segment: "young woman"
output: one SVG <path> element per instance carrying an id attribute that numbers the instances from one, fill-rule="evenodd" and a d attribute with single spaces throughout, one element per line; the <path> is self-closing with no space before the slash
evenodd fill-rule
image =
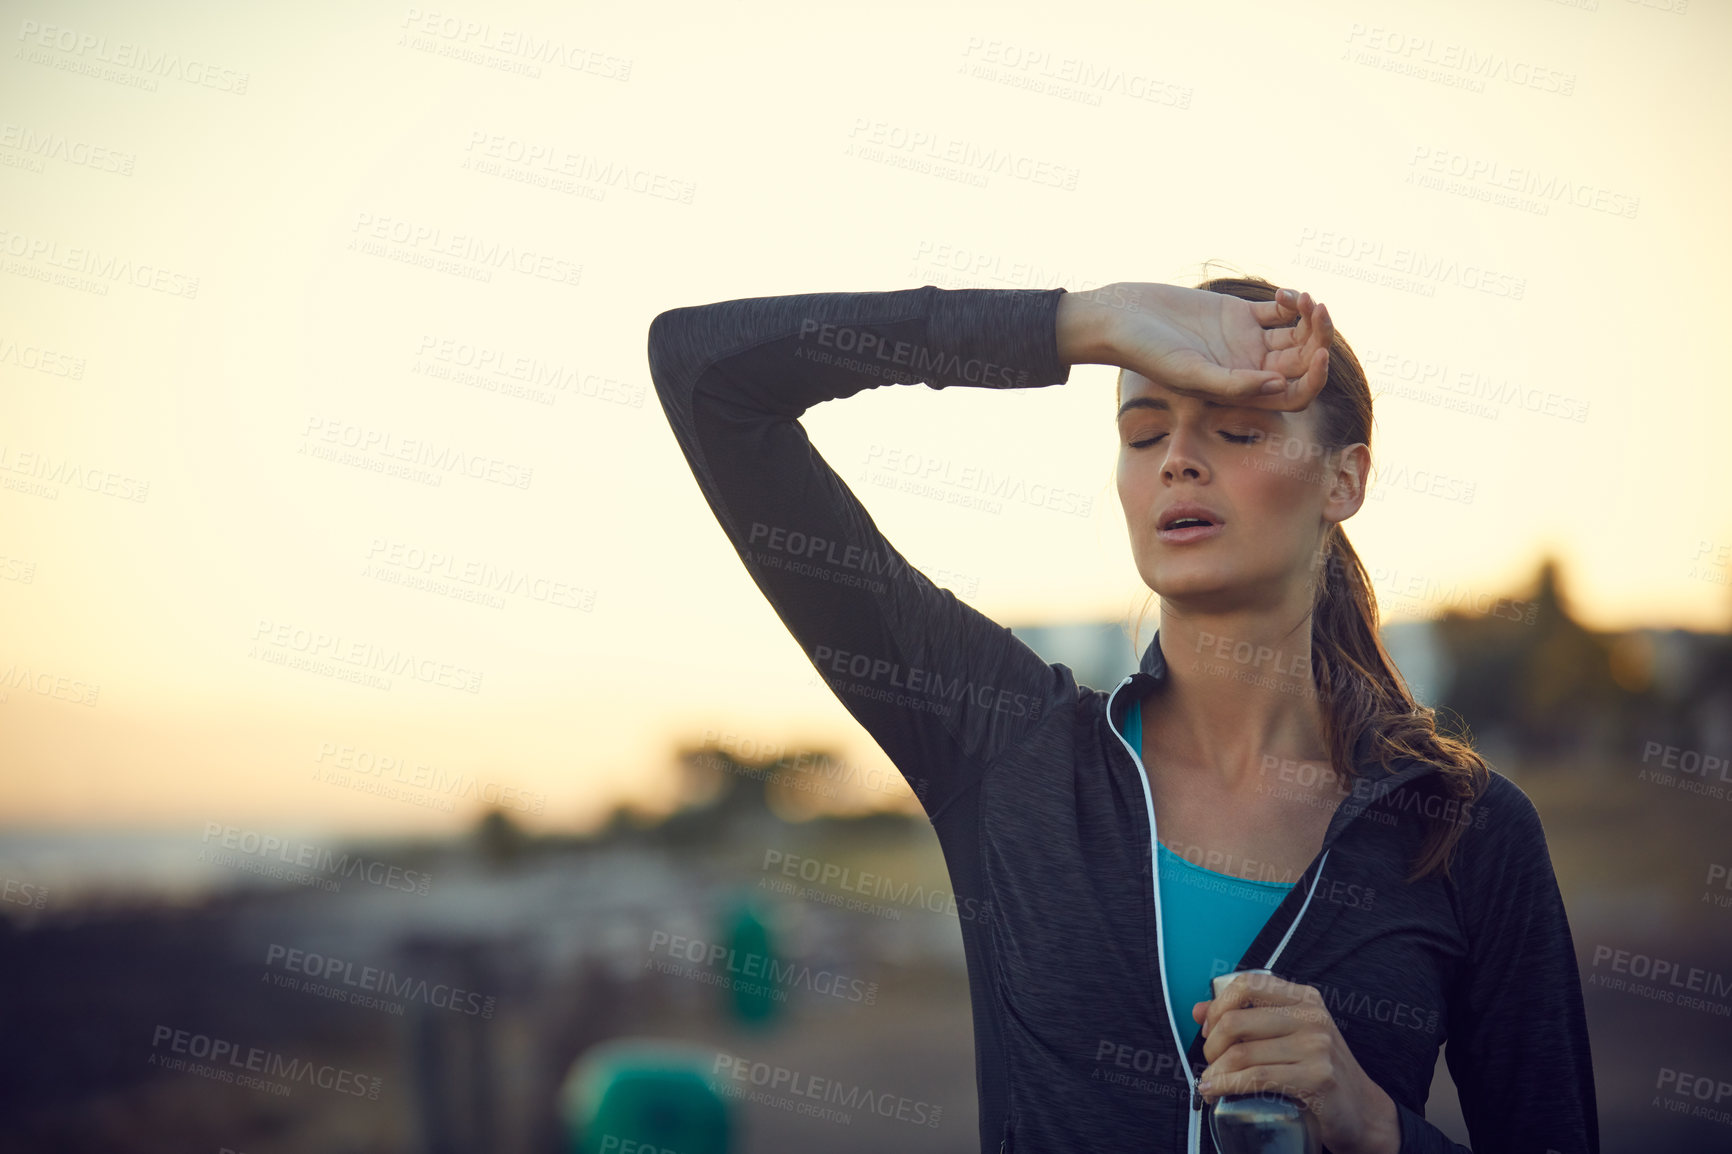
<path id="1" fill-rule="evenodd" d="M 961 921 L 973 1005 L 981 1151 L 1210 1151 L 1204 1107 L 1222 1095 L 1274 1090 L 1307 1103 L 1332 1154 L 1461 1151 L 1422 1115 L 1442 1043 L 1477 1154 L 1598 1154 L 1594 1083 L 1574 946 L 1536 809 L 1518 787 L 1434 727 L 1381 646 L 1369 580 L 1341 529 L 1365 499 L 1372 404 L 1363 372 L 1320 303 L 1265 282 L 1237 278 L 1188 287 L 1126 282 L 1087 292 L 934 288 L 750 298 L 666 311 L 650 325 L 648 356 L 658 395 L 704 497 L 756 583 L 833 691 L 912 785 L 939 838 L 958 900 L 991 913 Z M 1160 600 L 1160 627 L 1133 673 L 1108 692 L 1087 687 L 905 562 L 797 421 L 809 406 L 887 384 L 1016 388 L 1064 384 L 1078 362 L 1120 367 L 1118 488 L 1138 572 Z M 1255 968 L 1273 974 L 1243 977 L 1209 1001 L 1213 974 Z"/>

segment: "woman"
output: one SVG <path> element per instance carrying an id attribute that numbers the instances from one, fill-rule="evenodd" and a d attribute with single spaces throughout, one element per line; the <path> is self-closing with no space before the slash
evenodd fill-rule
<path id="1" fill-rule="evenodd" d="M 1333 1154 L 1462 1150 L 1422 1117 L 1442 1042 L 1476 1152 L 1598 1152 L 1594 1085 L 1574 946 L 1535 808 L 1519 788 L 1434 728 L 1432 712 L 1415 704 L 1377 638 L 1375 607 L 1363 569 L 1340 529 L 1365 498 L 1371 405 L 1363 372 L 1320 303 L 1258 280 L 1221 280 L 1195 288 L 1126 282 L 1086 292 L 933 288 L 742 299 L 666 311 L 649 328 L 649 365 L 666 414 L 706 499 L 752 577 L 833 691 L 911 783 L 941 842 L 956 895 L 991 914 L 961 922 L 971 989 L 982 1151 L 1212 1151 L 1203 1111 L 1219 1095 L 1273 1090 L 1308 1103 Z M 1139 573 L 1161 600 L 1161 625 L 1134 673 L 1108 692 L 1087 687 L 906 563 L 797 422 L 810 405 L 892 383 L 1009 388 L 1061 385 L 1078 362 L 1120 367 L 1118 489 Z M 1270 969 L 1235 981 L 1219 1000 L 1207 1000 L 1215 972 Z"/>

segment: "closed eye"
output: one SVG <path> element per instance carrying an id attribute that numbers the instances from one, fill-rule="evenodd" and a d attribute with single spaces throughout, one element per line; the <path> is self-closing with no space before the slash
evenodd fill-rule
<path id="1" fill-rule="evenodd" d="M 1259 434 L 1236 435 L 1222 430 L 1219 435 L 1233 443 L 1244 444 L 1254 443 L 1260 439 Z M 1158 434 L 1153 437 L 1138 441 L 1128 442 L 1130 448 L 1142 448 L 1153 444 L 1166 434 Z"/>

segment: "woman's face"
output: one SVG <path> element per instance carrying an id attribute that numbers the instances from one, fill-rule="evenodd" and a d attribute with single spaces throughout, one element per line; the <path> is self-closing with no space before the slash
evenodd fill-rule
<path id="1" fill-rule="evenodd" d="M 1127 369 L 1122 375 L 1117 485 L 1139 574 L 1162 599 L 1203 612 L 1309 603 L 1316 559 L 1330 523 L 1348 518 L 1360 507 L 1370 451 L 1362 443 L 1328 456 L 1316 440 L 1317 405 L 1295 412 L 1220 404 L 1177 393 Z M 1201 505 L 1213 528 L 1162 530 L 1179 504 Z"/>

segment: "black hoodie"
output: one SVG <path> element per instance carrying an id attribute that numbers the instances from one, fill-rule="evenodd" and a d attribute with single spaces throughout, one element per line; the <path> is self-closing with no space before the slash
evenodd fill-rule
<path id="1" fill-rule="evenodd" d="M 813 447 L 798 419 L 811 405 L 890 383 L 1020 389 L 1068 382 L 1055 337 L 1063 291 L 924 288 L 752 298 L 667 310 L 652 321 L 647 349 L 652 377 L 675 436 L 712 511 L 755 582 L 831 689 L 910 783 L 937 833 L 958 902 L 986 912 L 961 921 L 974 1023 L 981 1151 L 1213 1152 L 1196 1082 L 1204 1039 L 1178 1053 L 1159 951 L 1155 818 L 1141 762 L 1119 733 L 1126 711 L 1154 688 L 1166 669 L 1157 634 L 1134 673 L 1109 691 L 1090 688 L 909 565 L 880 532 L 858 498 Z M 1572 937 L 1535 806 L 1496 770 L 1481 797 L 1458 805 L 1423 787 L 1434 765 L 1399 761 L 1392 774 L 1370 758 L 1368 734 L 1354 750 L 1361 781 L 1333 814 L 1322 849 L 1249 946 L 1237 968 L 1268 967 L 1285 980 L 1317 987 L 1357 1062 L 1399 1107 L 1402 1154 L 1463 1151 L 1422 1116 L 1441 1044 L 1477 1154 L 1598 1154 L 1599 1142 L 1588 1034 Z M 1465 825 L 1447 876 L 1404 882 L 1430 824 L 1443 819 Z"/>

